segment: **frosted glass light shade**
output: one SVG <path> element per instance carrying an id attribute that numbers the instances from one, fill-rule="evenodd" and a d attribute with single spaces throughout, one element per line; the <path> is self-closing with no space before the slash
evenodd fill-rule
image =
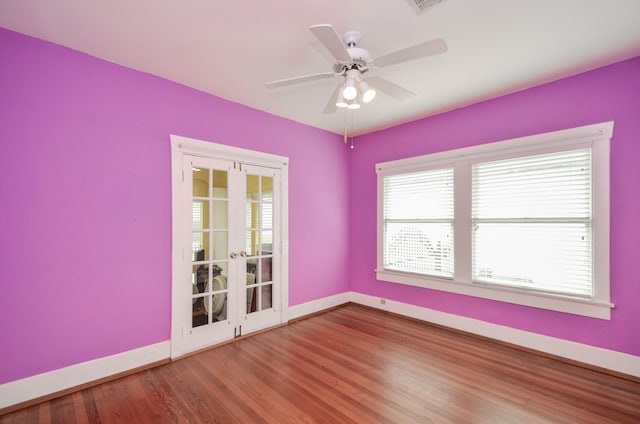
<path id="1" fill-rule="evenodd" d="M 376 91 L 372 88 L 370 88 L 366 82 L 362 81 L 360 84 L 360 91 L 362 94 L 362 98 L 363 102 L 367 103 L 371 101 L 375 98 L 376 94 Z"/>
<path id="2" fill-rule="evenodd" d="M 348 75 L 346 80 L 345 82 L 345 86 L 342 94 L 346 100 L 352 100 L 356 98 L 358 94 L 355 84 L 355 81 L 352 75 Z"/>
<path id="3" fill-rule="evenodd" d="M 346 100 L 352 100 L 356 98 L 357 96 L 357 89 L 352 84 L 351 86 L 347 85 L 344 89 L 343 91 L 343 95 Z"/>

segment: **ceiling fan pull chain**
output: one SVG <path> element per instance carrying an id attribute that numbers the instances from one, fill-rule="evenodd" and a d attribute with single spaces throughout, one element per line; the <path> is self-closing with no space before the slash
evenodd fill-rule
<path id="1" fill-rule="evenodd" d="M 345 113 L 344 130 L 344 144 L 346 145 L 348 141 L 348 129 L 347 116 L 347 112 L 345 109 Z"/>
<path id="2" fill-rule="evenodd" d="M 350 148 L 353 149 L 354 149 L 354 114 L 352 110 L 351 115 L 351 143 Z"/>

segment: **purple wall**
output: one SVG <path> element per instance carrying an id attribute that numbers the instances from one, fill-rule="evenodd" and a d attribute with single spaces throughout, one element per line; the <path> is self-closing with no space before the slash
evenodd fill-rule
<path id="1" fill-rule="evenodd" d="M 537 333 L 640 356 L 640 205 L 640 57 L 541 86 L 473 105 L 433 117 L 361 137 L 350 163 L 351 173 L 350 225 L 351 253 L 350 283 L 353 291 L 394 300 Z M 611 152 L 611 297 L 616 306 L 609 321 L 589 318 L 414 287 L 377 281 L 373 271 L 376 265 L 376 184 L 375 163 L 580 126 L 605 121 L 615 121 Z"/>
<path id="2" fill-rule="evenodd" d="M 0 29 L 0 220 L 0 287 L 0 384 L 85 361 L 170 339 L 171 251 L 171 175 L 169 134 L 182 135 L 289 157 L 290 305 L 296 304 L 348 291 L 347 233 L 348 229 L 348 153 L 338 136 L 217 98 L 173 83 L 84 55 L 55 45 Z"/>
<path id="3" fill-rule="evenodd" d="M 634 304 L 640 301 L 640 184 L 640 118 L 640 62 L 638 58 L 584 74 L 359 138 L 355 151 L 346 150 L 339 136 L 292 122 L 38 40 L 0 29 L 0 219 L 0 288 L 0 384 L 170 339 L 171 248 L 170 133 L 291 157 L 289 169 L 290 306 L 352 290 L 640 356 L 640 309 Z M 610 120 L 616 121 L 612 146 L 612 298 L 616 305 L 610 322 L 383 282 L 375 281 L 375 175 L 373 163 Z"/>

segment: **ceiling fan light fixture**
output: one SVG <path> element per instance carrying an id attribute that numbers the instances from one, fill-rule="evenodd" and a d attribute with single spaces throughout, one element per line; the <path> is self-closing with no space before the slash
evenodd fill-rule
<path id="1" fill-rule="evenodd" d="M 345 85 L 342 93 L 345 99 L 350 101 L 355 99 L 358 95 L 357 87 L 356 86 L 356 82 L 359 78 L 360 74 L 357 69 L 349 69 L 346 74 Z"/>
<path id="2" fill-rule="evenodd" d="M 267 82 L 266 87 L 271 89 L 306 82 L 341 76 L 341 85 L 334 86 L 334 90 L 322 113 L 328 114 L 336 112 L 337 108 L 359 109 L 364 104 L 373 101 L 377 94 L 377 88 L 389 96 L 398 100 L 407 100 L 418 95 L 383 78 L 366 74 L 368 71 L 448 52 L 447 43 L 442 39 L 434 39 L 392 52 L 376 58 L 372 58 L 368 51 L 359 46 L 360 34 L 356 31 L 350 31 L 344 34 L 343 39 L 338 35 L 332 25 L 326 24 L 309 26 L 310 30 L 317 39 L 335 59 L 330 72 L 323 72 L 275 81 Z M 411 4 L 421 9 L 437 4 L 446 0 L 406 0 Z M 368 80 L 372 83 L 373 87 L 368 87 Z M 365 83 L 364 74 L 368 76 Z"/>
<path id="3" fill-rule="evenodd" d="M 359 84 L 360 91 L 362 94 L 362 99 L 364 103 L 368 103 L 374 99 L 376 95 L 376 91 L 372 88 L 370 88 L 366 82 L 367 81 L 361 81 L 360 86 Z"/>
<path id="4" fill-rule="evenodd" d="M 355 86 L 355 82 L 351 79 L 347 79 L 345 83 L 345 87 L 342 93 L 344 98 L 347 100 L 352 100 L 356 98 L 358 94 L 357 90 Z"/>

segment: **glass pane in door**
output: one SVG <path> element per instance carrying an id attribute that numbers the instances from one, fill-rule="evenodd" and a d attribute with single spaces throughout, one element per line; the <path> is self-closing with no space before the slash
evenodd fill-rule
<path id="1" fill-rule="evenodd" d="M 246 215 L 245 228 L 245 250 L 248 256 L 247 263 L 247 285 L 246 290 L 247 314 L 258 312 L 271 308 L 273 303 L 272 294 L 273 230 L 274 213 L 273 204 L 273 190 L 274 180 L 272 176 L 246 175 L 246 182 L 245 211 Z"/>
<path id="2" fill-rule="evenodd" d="M 192 172 L 192 197 L 207 197 L 210 178 L 210 170 L 205 168 L 193 167 Z"/>
<path id="3" fill-rule="evenodd" d="M 211 255 L 213 260 L 221 260 L 227 258 L 228 246 L 228 231 L 213 231 L 212 234 L 212 251 Z"/>
<path id="4" fill-rule="evenodd" d="M 193 200 L 192 205 L 192 229 L 197 230 L 209 229 L 209 201 L 205 200 Z"/>
<path id="5" fill-rule="evenodd" d="M 258 262 L 257 258 L 251 258 L 246 260 L 246 313 L 249 314 L 257 311 L 256 304 L 257 299 L 255 295 L 257 284 Z"/>
<path id="6" fill-rule="evenodd" d="M 260 255 L 270 255 L 273 251 L 273 230 L 262 230 L 260 236 Z"/>
<path id="7" fill-rule="evenodd" d="M 212 284 L 208 285 L 206 289 L 207 295 L 207 301 L 205 308 L 207 311 L 212 322 L 222 321 L 227 319 L 227 304 L 226 306 L 228 292 L 227 281 L 227 276 L 218 272 L 212 279 Z"/>
<path id="8" fill-rule="evenodd" d="M 212 179 L 211 184 L 212 190 L 214 193 L 214 197 L 216 197 L 215 192 L 222 198 L 227 198 L 228 178 L 227 171 L 217 170 L 213 170 L 212 175 Z M 224 193 L 224 195 L 221 194 Z"/>
<path id="9" fill-rule="evenodd" d="M 212 219 L 213 229 L 228 229 L 228 216 L 227 212 L 228 206 L 228 200 L 214 200 L 212 203 Z"/>
<path id="10" fill-rule="evenodd" d="M 255 175 L 246 175 L 246 201 L 252 201 L 259 200 L 260 188 L 260 181 L 259 176 Z"/>
<path id="11" fill-rule="evenodd" d="M 260 283 L 272 282 L 272 260 L 271 256 L 266 258 L 262 258 L 261 260 L 260 279 Z"/>
<path id="12" fill-rule="evenodd" d="M 192 271 L 191 282 L 192 328 L 206 325 L 227 319 L 226 312 L 228 253 L 228 205 L 227 190 L 228 186 L 227 171 L 209 169 L 202 167 L 192 166 Z"/>
<path id="13" fill-rule="evenodd" d="M 258 227 L 258 211 L 257 213 L 258 204 L 254 202 L 247 202 L 245 207 L 246 217 L 245 225 L 247 229 L 254 229 Z"/>
<path id="14" fill-rule="evenodd" d="M 272 295 L 273 297 L 272 288 L 272 284 L 267 284 L 262 286 L 261 291 L 262 296 L 261 297 L 261 309 L 263 310 L 268 309 L 272 307 Z"/>
<path id="15" fill-rule="evenodd" d="M 208 252 L 205 248 L 205 240 L 208 241 L 209 233 L 200 231 L 192 231 L 192 262 L 198 262 L 205 261 L 209 259 Z"/>
<path id="16" fill-rule="evenodd" d="M 267 201 L 272 202 L 273 200 L 273 177 L 264 176 L 263 175 L 262 180 L 261 195 L 262 193 L 261 200 L 263 201 Z"/>
<path id="17" fill-rule="evenodd" d="M 250 230 L 246 232 L 245 243 L 245 250 L 248 256 L 253 257 L 258 255 L 259 237 L 259 231 L 252 231 Z"/>

